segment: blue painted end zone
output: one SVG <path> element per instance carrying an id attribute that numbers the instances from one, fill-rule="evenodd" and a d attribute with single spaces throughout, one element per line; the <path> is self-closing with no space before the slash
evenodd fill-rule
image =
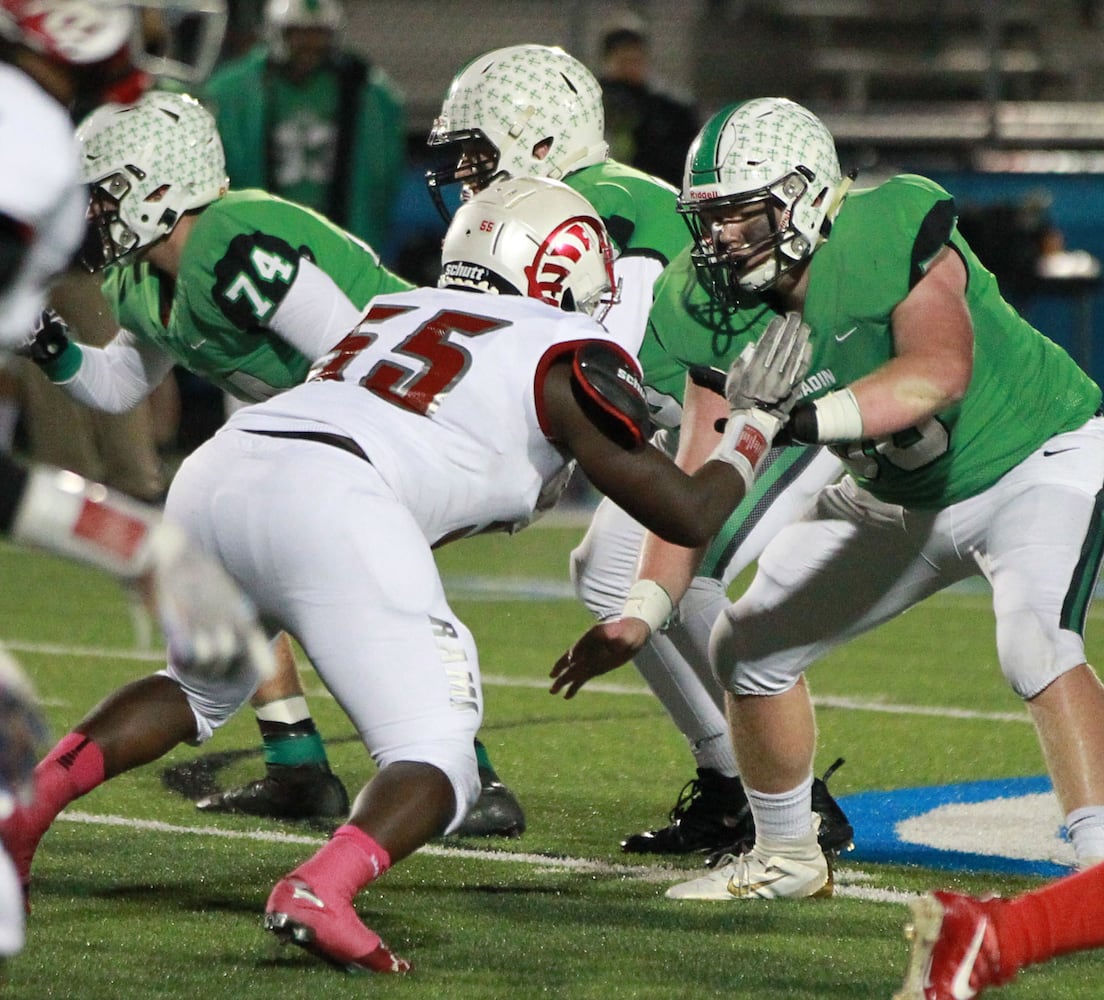
<path id="1" fill-rule="evenodd" d="M 955 871 L 992 872 L 1057 877 L 1071 872 L 1067 866 L 1043 859 L 1030 860 L 940 849 L 903 841 L 897 832 L 898 824 L 942 806 L 958 803 L 967 804 L 1050 792 L 1052 786 L 1047 776 L 973 782 L 948 786 L 936 786 L 886 791 L 873 791 L 842 797 L 838 800 L 855 829 L 855 850 L 844 856 L 845 862 L 875 862 L 918 866 Z"/>

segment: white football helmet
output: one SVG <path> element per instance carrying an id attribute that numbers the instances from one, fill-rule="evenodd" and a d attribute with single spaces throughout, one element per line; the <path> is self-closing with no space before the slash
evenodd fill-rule
<path id="1" fill-rule="evenodd" d="M 457 212 L 443 240 L 440 286 L 501 294 L 515 294 L 539 299 L 563 310 L 583 312 L 600 321 L 616 300 L 612 248 L 603 222 L 587 200 L 562 182 L 541 178 L 501 178 L 463 204 Z"/>
<path id="2" fill-rule="evenodd" d="M 181 94 L 153 91 L 133 105 L 106 104 L 87 117 L 78 128 L 84 178 L 90 186 L 90 236 L 81 255 L 86 267 L 93 271 L 168 236 L 183 213 L 204 206 L 220 198 L 228 188 L 223 147 L 212 115 L 194 98 Z"/>
<path id="3" fill-rule="evenodd" d="M 168 76 L 186 82 L 199 82 L 206 78 L 218 57 L 225 32 L 227 17 L 226 0 L 0 0 L 0 37 L 26 47 L 72 69 L 83 71 L 90 85 L 102 82 L 92 71 L 101 67 L 106 100 L 133 100 L 139 96 L 142 88 L 130 78 L 136 70 L 151 77 Z M 127 86 L 139 88 L 129 90 L 120 85 L 126 75 Z"/>
<path id="4" fill-rule="evenodd" d="M 335 37 L 344 30 L 346 22 L 345 13 L 339 0 L 267 0 L 264 13 L 264 36 L 270 50 L 279 61 L 287 58 L 287 51 L 284 31 L 289 28 L 319 28 L 331 31 Z"/>
<path id="5" fill-rule="evenodd" d="M 463 182 L 469 195 L 487 185 L 496 175 L 548 177 L 557 180 L 583 167 L 604 161 L 608 155 L 602 94 L 598 81 L 582 63 L 557 47 L 529 44 L 496 49 L 471 61 L 453 80 L 427 142 L 440 153 L 444 165 L 426 173 L 427 184 L 442 214 L 448 217 L 439 188 L 444 185 Z M 472 155 L 476 146 L 481 147 L 482 156 Z"/>
<path id="6" fill-rule="evenodd" d="M 759 98 L 728 106 L 717 113 L 705 124 L 689 150 L 679 205 L 694 235 L 694 261 L 710 275 L 716 295 L 729 302 L 743 291 L 759 292 L 771 287 L 781 275 L 809 257 L 827 236 L 844 191 L 834 140 L 822 122 L 804 107 L 784 98 Z M 717 209 L 761 207 L 769 223 L 769 234 L 755 243 L 728 250 L 716 246 L 710 220 L 702 219 L 702 211 L 714 217 Z"/>

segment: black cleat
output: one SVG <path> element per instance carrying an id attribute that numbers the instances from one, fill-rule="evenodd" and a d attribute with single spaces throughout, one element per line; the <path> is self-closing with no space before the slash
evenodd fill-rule
<path id="1" fill-rule="evenodd" d="M 213 794 L 198 800 L 195 805 L 200 811 L 234 813 L 284 820 L 345 817 L 349 809 L 348 795 L 340 779 L 324 764 L 289 766 L 271 764 L 266 766 L 266 776 L 242 786 Z"/>
<path id="2" fill-rule="evenodd" d="M 450 836 L 471 837 L 487 837 L 494 836 L 514 838 L 520 837 L 526 828 L 525 815 L 515 795 L 501 782 L 493 769 L 479 766 L 481 785 L 480 795 L 462 823 Z"/>
<path id="3" fill-rule="evenodd" d="M 833 857 L 853 848 L 853 828 L 844 812 L 827 788 L 827 781 L 844 762 L 844 758 L 839 758 L 827 769 L 822 778 L 814 780 L 812 790 L 812 810 L 820 816 L 818 838 L 821 848 L 827 856 Z"/>
<path id="4" fill-rule="evenodd" d="M 621 850 L 627 853 L 682 854 L 730 850 L 733 844 L 746 839 L 749 849 L 754 839 L 754 830 L 749 807 L 739 777 L 727 777 L 710 768 L 697 768 L 698 776 L 684 786 L 674 807 L 669 814 L 670 825 L 632 835 L 621 841 Z"/>
<path id="5" fill-rule="evenodd" d="M 853 828 L 842 809 L 827 789 L 827 781 L 844 762 L 844 758 L 838 758 L 827 770 L 822 778 L 814 778 L 812 789 L 812 810 L 819 816 L 818 843 L 831 864 L 842 852 L 853 849 Z M 749 812 L 750 840 L 745 836 L 724 848 L 711 852 L 706 860 L 706 867 L 714 868 L 728 855 L 738 855 L 747 851 L 754 845 L 754 825 Z"/>

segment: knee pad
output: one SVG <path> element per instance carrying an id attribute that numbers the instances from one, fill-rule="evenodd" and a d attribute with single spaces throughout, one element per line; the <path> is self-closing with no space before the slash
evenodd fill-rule
<path id="1" fill-rule="evenodd" d="M 1033 698 L 1060 676 L 1086 660 L 1083 639 L 1075 632 L 1051 627 L 1029 608 L 1021 607 L 1016 613 L 997 617 L 997 647 L 1002 673 L 1017 694 L 1025 700 Z"/>
<path id="2" fill-rule="evenodd" d="M 733 627 L 731 616 L 723 612 L 715 622 L 710 635 L 709 646 L 709 656 L 714 674 L 718 682 L 725 690 L 732 691 L 736 678 L 740 656 L 740 650 L 738 640 L 739 630 Z"/>
<path id="3" fill-rule="evenodd" d="M 755 635 L 756 626 L 737 620 L 728 609 L 718 618 L 710 638 L 710 658 L 717 681 L 729 692 L 740 695 L 774 695 L 784 693 L 794 686 L 800 678 L 806 665 L 799 651 L 763 651 L 755 648 L 747 641 Z"/>

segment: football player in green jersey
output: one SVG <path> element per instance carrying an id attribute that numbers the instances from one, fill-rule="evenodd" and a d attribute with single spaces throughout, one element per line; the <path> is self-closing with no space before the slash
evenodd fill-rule
<path id="1" fill-rule="evenodd" d="M 1104 474 L 1104 420 L 1098 415 L 1102 392 L 1068 355 L 1017 315 L 959 234 L 953 197 L 928 179 L 904 174 L 871 189 L 848 191 L 830 133 L 810 111 L 787 100 L 765 97 L 725 108 L 708 122 L 691 150 L 680 205 L 695 232 L 694 260 L 720 303 L 757 300 L 777 311 L 799 311 L 812 328 L 813 361 L 788 427 L 793 440 L 830 445 L 849 468 L 844 480 L 823 490 L 804 519 L 782 531 L 765 547 L 753 584 L 717 622 L 710 642 L 715 669 L 727 688 L 731 731 L 756 826 L 756 846 L 710 875 L 668 890 L 671 898 L 770 898 L 821 895 L 831 892 L 831 873 L 817 842 L 809 804 L 816 727 L 803 673 L 829 651 L 959 580 L 982 575 L 991 584 L 1002 673 L 1029 707 L 1080 866 L 1104 859 L 1104 689 L 1084 656 L 1083 625 L 1104 549 L 1100 497 Z M 597 627 L 556 668 L 556 687 L 571 696 L 586 679 L 626 660 L 647 635 L 650 625 L 639 617 Z M 692 558 L 647 539 L 639 577 L 677 597 L 693 575 Z"/>
<path id="2" fill-rule="evenodd" d="M 90 407 L 122 412 L 139 403 L 178 363 L 243 401 L 260 401 L 304 381 L 312 362 L 360 321 L 363 306 L 375 295 L 410 288 L 410 284 L 382 267 L 374 250 L 311 210 L 257 190 L 228 191 L 222 146 L 211 114 L 191 96 L 154 92 L 134 106 L 108 105 L 89 116 L 79 128 L 86 178 L 92 189 L 90 238 L 83 254 L 87 267 L 104 272 L 103 291 L 122 329 L 104 349 L 70 342 L 60 318 L 51 318 L 38 342 L 36 356 L 49 377 Z M 252 699 L 264 744 L 266 777 L 201 799 L 199 808 L 284 818 L 342 817 L 349 807 L 344 787 L 330 770 L 324 745 L 305 701 L 289 640 L 281 635 L 276 650 L 281 669 Z M 484 748 L 478 744 L 486 793 L 500 800 L 514 797 L 497 779 Z M 516 835 L 525 821 L 515 816 L 510 826 L 482 832 Z"/>
<path id="3" fill-rule="evenodd" d="M 441 153 L 442 165 L 427 176 L 430 189 L 447 218 L 443 186 L 461 182 L 469 195 L 500 174 L 559 178 L 586 197 L 604 220 L 614 245 L 620 300 L 603 321 L 608 328 L 635 332 L 654 422 L 660 429 L 654 440 L 691 472 L 705 460 L 716 440 L 692 453 L 680 448 L 678 427 L 696 411 L 695 396 L 712 397 L 709 391 L 687 383 L 688 363 L 726 368 L 753 335 L 759 335 L 772 314 L 760 307 L 725 317 L 716 337 L 691 338 L 690 352 L 679 332 L 684 316 L 680 304 L 646 330 L 654 292 L 665 285 L 664 268 L 689 253 L 690 235 L 676 213 L 676 192 L 668 183 L 608 158 L 601 87 L 588 68 L 560 48 L 529 44 L 495 49 L 472 60 L 453 79 L 428 143 Z M 719 536 L 668 628 L 651 636 L 633 661 L 689 743 L 698 773 L 684 788 L 666 826 L 627 836 L 621 849 L 635 853 L 715 852 L 750 837 L 750 824 L 724 717 L 724 693 L 708 665 L 708 636 L 714 620 L 728 605 L 724 587 L 756 558 L 767 537 L 796 517 L 820 487 L 839 476 L 839 460 L 821 450 L 774 448 L 759 479 Z M 629 593 L 644 529 L 611 501 L 601 500 L 585 538 L 572 555 L 571 571 L 580 598 L 600 622 L 619 618 Z M 816 792 L 827 844 L 834 851 L 851 842 L 851 828 L 819 779 Z M 708 303 L 708 292 L 699 286 L 691 267 L 692 295 Z"/>
<path id="4" fill-rule="evenodd" d="M 376 247 L 385 247 L 392 229 L 392 218 L 406 168 L 406 113 L 403 95 L 382 67 L 356 50 L 342 0 L 264 0 L 262 40 L 239 57 L 220 65 L 199 96 L 213 109 L 225 147 L 228 171 L 236 187 L 261 188 L 319 211 L 347 231 Z"/>

